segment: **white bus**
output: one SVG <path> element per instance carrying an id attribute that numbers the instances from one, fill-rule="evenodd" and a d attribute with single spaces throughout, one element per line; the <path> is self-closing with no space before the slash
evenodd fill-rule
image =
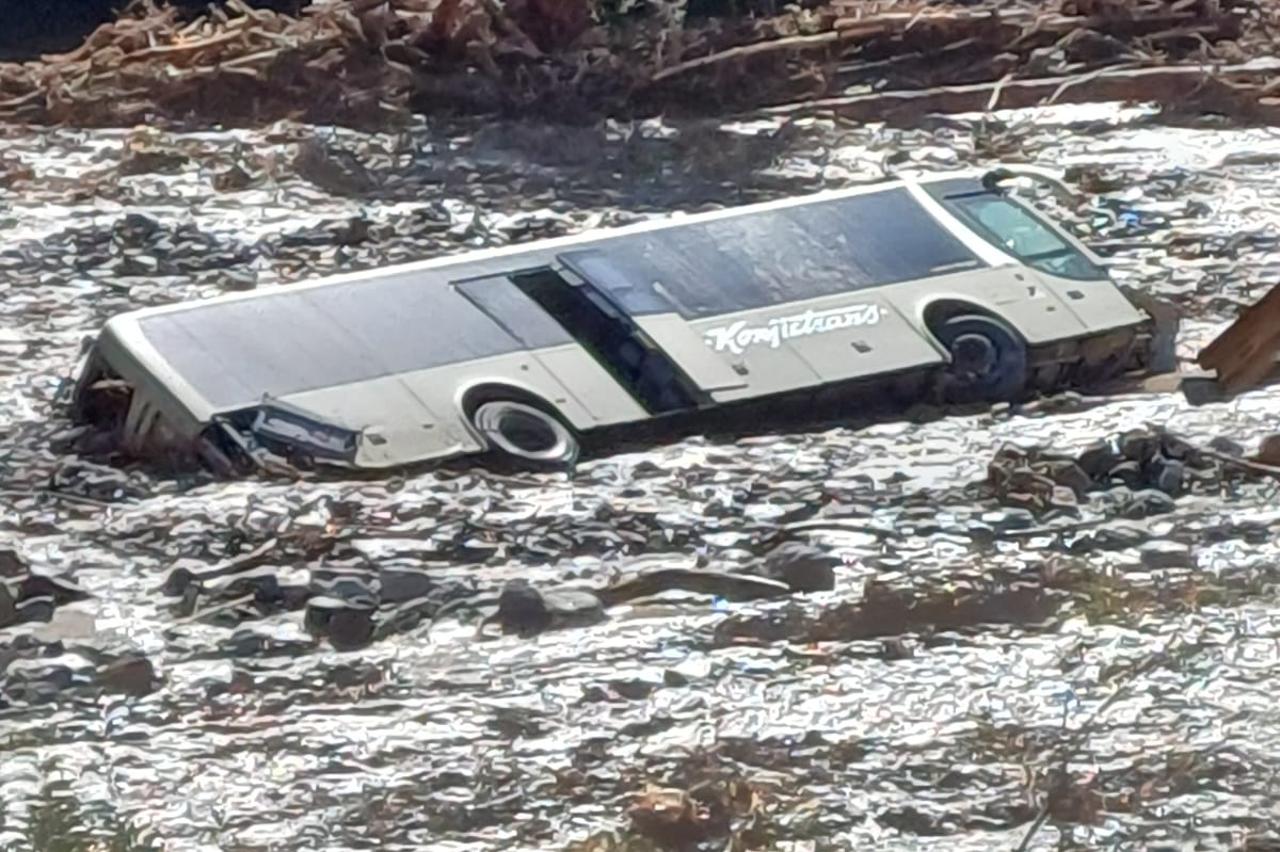
<path id="1" fill-rule="evenodd" d="M 845 393 L 856 412 L 869 388 L 907 377 L 954 400 L 999 400 L 1066 384 L 1083 373 L 1140 367 L 1151 341 L 1151 317 L 1131 302 L 1086 247 L 1004 187 L 1007 171 L 903 180 L 431 260 L 256 292 L 132 312 L 110 319 L 88 355 L 76 385 L 75 410 L 80 419 L 102 419 L 114 410 L 122 446 L 133 453 L 179 453 L 226 472 L 241 468 L 262 450 L 366 469 L 488 451 L 531 465 L 569 465 L 588 432 L 661 418 L 686 418 L 729 406 L 752 406 L 815 391 Z M 126 405 L 112 409 L 94 396 L 106 386 L 129 393 Z"/>

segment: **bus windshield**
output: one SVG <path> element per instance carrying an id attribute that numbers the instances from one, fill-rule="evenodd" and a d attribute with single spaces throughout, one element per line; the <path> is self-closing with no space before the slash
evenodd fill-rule
<path id="1" fill-rule="evenodd" d="M 982 193 L 949 197 L 946 203 L 979 235 L 1025 262 L 1031 267 L 1055 276 L 1074 279 L 1101 279 L 1107 277 L 1106 272 L 1063 239 L 1060 235 L 1023 206 L 999 195 Z"/>

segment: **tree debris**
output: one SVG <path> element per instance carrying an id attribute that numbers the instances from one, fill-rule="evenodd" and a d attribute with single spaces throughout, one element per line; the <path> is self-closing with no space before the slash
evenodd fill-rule
<path id="1" fill-rule="evenodd" d="M 1274 66 L 1252 66 L 1247 60 L 1272 55 L 1270 29 L 1280 18 L 1280 4 L 1224 0 L 1147 0 L 1143 3 L 997 0 L 976 4 L 840 0 L 771 17 L 694 19 L 656 3 L 648 12 L 610 13 L 596 0 L 518 0 L 320 0 L 296 16 L 249 8 L 238 0 L 189 22 L 151 0 L 137 0 L 114 22 L 97 29 L 78 50 L 32 62 L 0 64 L 0 121 L 123 127 L 161 120 L 186 124 L 249 124 L 285 118 L 368 127 L 404 122 L 413 113 L 441 110 L 537 112 L 556 106 L 588 115 L 736 109 L 818 98 L 844 115 L 870 119 L 892 109 L 955 111 L 1065 100 L 1150 99 L 1175 107 L 1227 111 L 1272 121 L 1280 76 Z"/>

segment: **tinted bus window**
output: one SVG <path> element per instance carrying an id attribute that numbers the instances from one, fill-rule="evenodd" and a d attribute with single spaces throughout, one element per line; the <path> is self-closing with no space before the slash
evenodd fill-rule
<path id="1" fill-rule="evenodd" d="M 593 247 L 589 264 L 567 253 L 565 259 L 630 313 L 641 314 L 672 310 L 692 319 L 746 310 L 979 267 L 983 263 L 918 205 L 906 190 L 894 189 L 847 198 L 681 226 L 601 241 Z"/>
<path id="2" fill-rule="evenodd" d="M 405 273 L 393 276 L 204 305 L 148 317 L 140 321 L 143 334 L 165 360 L 213 406 L 225 408 L 255 405 L 264 393 L 275 397 L 515 351 L 523 348 L 519 342 L 451 287 L 422 273 Z"/>

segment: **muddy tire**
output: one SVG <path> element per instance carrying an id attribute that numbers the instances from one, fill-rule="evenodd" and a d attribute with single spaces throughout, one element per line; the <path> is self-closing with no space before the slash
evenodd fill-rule
<path id="1" fill-rule="evenodd" d="M 553 415 L 537 407 L 525 403 L 506 400 L 496 400 L 480 404 L 471 415 L 472 423 L 495 453 L 522 466 L 544 469 L 561 469 L 571 467 L 577 460 L 579 453 L 579 442 L 569 427 Z"/>
<path id="2" fill-rule="evenodd" d="M 945 401 L 958 403 L 1015 399 L 1024 389 L 1028 381 L 1028 356 L 1025 344 L 1012 328 L 994 317 L 976 314 L 960 314 L 946 319 L 933 331 L 951 356 L 951 364 L 942 376 L 942 396 Z"/>

